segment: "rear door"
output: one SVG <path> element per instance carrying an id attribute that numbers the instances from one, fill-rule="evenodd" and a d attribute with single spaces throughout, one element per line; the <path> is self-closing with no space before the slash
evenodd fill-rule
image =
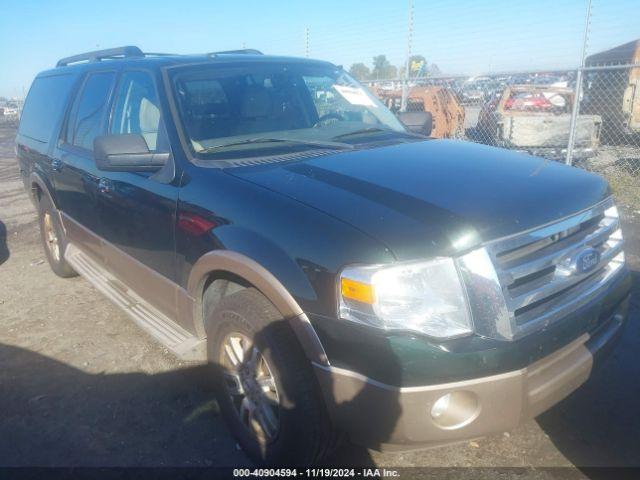
<path id="1" fill-rule="evenodd" d="M 73 220 L 92 233 L 97 234 L 99 230 L 99 222 L 96 199 L 100 175 L 96 167 L 93 155 L 93 141 L 95 137 L 103 134 L 106 129 L 108 108 L 116 78 L 116 71 L 98 71 L 87 74 L 71 106 L 57 146 L 53 153 L 53 158 L 56 163 L 55 184 L 60 209 Z M 90 236 L 83 235 L 84 241 L 82 247 L 97 257 L 101 257 L 101 249 L 98 241 Z"/>

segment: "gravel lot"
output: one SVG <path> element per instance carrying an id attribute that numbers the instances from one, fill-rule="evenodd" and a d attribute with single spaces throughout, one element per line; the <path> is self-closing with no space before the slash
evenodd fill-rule
<path id="1" fill-rule="evenodd" d="M 137 328 L 129 319 L 81 278 L 62 280 L 49 270 L 40 245 L 35 212 L 22 188 L 15 163 L 13 145 L 14 130 L 0 126 L 0 366 L 0 466 L 233 466 L 249 464 L 222 423 L 200 367 L 179 362 Z M 640 466 L 640 416 L 637 411 L 640 394 L 640 365 L 635 354 L 640 348 L 640 211 L 626 209 L 624 226 L 629 264 L 634 271 L 633 311 L 625 335 L 612 356 L 583 387 L 552 410 L 512 431 L 477 441 L 424 451 L 398 454 L 381 454 L 346 445 L 331 462 L 343 464 L 390 466 L 486 466 L 491 467 L 608 466 Z M 541 478 L 546 478 L 544 471 L 537 471 Z"/>

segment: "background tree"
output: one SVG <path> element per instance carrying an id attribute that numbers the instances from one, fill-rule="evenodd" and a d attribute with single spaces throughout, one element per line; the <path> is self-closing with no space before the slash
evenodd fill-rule
<path id="1" fill-rule="evenodd" d="M 384 79 L 395 78 L 397 75 L 397 68 L 393 64 L 392 66 L 384 54 L 373 57 L 373 69 L 371 73 L 371 77 L 375 79 Z"/>
<path id="2" fill-rule="evenodd" d="M 371 72 L 369 68 L 363 63 L 359 62 L 351 65 L 349 72 L 352 76 L 359 80 L 366 80 L 370 78 Z"/>

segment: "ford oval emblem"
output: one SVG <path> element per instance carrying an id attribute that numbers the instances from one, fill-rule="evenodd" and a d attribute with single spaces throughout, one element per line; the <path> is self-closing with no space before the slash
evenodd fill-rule
<path id="1" fill-rule="evenodd" d="M 576 258 L 576 271 L 579 273 L 586 273 L 592 270 L 599 264 L 600 260 L 600 253 L 596 250 L 592 248 L 588 248 L 580 253 Z"/>

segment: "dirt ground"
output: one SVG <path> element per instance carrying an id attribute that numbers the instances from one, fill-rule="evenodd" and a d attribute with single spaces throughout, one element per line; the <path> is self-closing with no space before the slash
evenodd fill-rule
<path id="1" fill-rule="evenodd" d="M 202 368 L 180 362 L 136 327 L 129 319 L 81 278 L 62 280 L 50 271 L 41 248 L 35 212 L 19 180 L 13 147 L 14 130 L 0 126 L 0 416 L 0 466 L 235 466 L 248 464 L 219 417 Z M 610 466 L 640 466 L 640 416 L 638 412 L 640 393 L 640 364 L 635 353 L 640 349 L 640 211 L 626 208 L 624 226 L 628 262 L 634 272 L 633 310 L 624 336 L 614 353 L 583 387 L 548 412 L 510 432 L 480 440 L 426 451 L 396 454 L 371 452 L 352 446 L 344 446 L 331 462 L 343 464 L 392 466 L 485 466 L 489 467 Z"/>

